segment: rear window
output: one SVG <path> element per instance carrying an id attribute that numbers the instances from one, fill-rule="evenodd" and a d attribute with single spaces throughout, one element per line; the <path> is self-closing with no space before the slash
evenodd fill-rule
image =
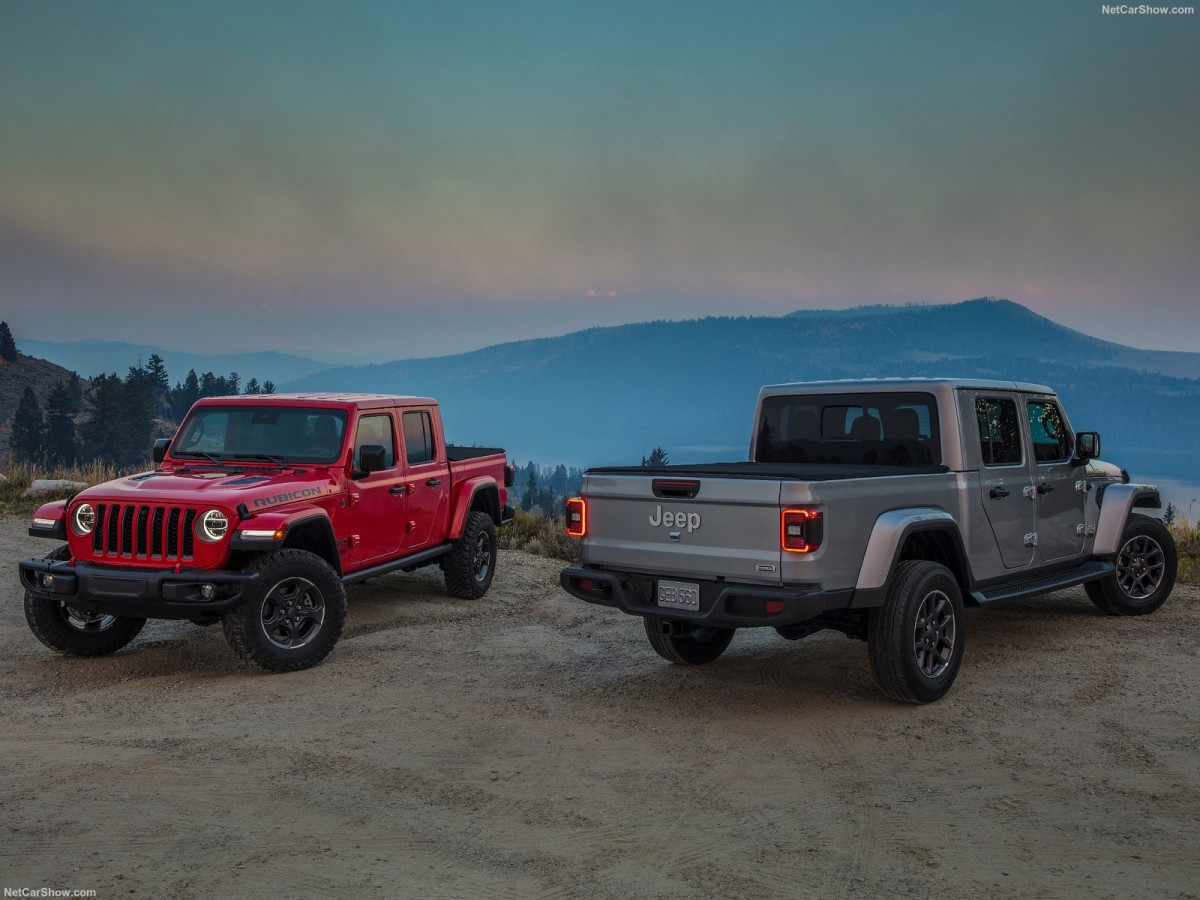
<path id="1" fill-rule="evenodd" d="M 865 393 L 769 397 L 763 403 L 757 434 L 755 461 L 778 463 L 813 463 L 921 467 L 941 464 L 936 401 L 933 395 L 924 393 Z"/>

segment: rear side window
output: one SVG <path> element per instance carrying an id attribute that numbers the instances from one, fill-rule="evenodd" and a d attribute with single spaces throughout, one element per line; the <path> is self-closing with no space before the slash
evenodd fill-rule
<path id="1" fill-rule="evenodd" d="M 1023 458 L 1019 424 L 1015 402 L 1011 399 L 978 397 L 975 403 L 983 465 L 994 466 L 1020 464 Z"/>
<path id="2" fill-rule="evenodd" d="M 407 463 L 413 465 L 429 462 L 435 459 L 430 413 L 422 411 L 405 412 L 402 417 L 405 450 Z"/>
<path id="3" fill-rule="evenodd" d="M 850 464 L 913 467 L 941 464 L 936 401 L 932 395 L 923 393 L 882 393 L 788 396 L 770 397 L 764 400 L 757 435 L 755 459 L 761 462 Z"/>
<path id="4" fill-rule="evenodd" d="M 1071 440 L 1067 433 L 1061 413 L 1056 404 L 1049 401 L 1028 401 L 1027 406 L 1031 436 L 1036 460 L 1041 463 L 1067 460 L 1071 454 Z"/>

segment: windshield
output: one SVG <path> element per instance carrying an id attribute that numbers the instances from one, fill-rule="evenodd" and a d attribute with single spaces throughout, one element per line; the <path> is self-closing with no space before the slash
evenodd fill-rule
<path id="1" fill-rule="evenodd" d="M 768 397 L 764 400 L 757 435 L 755 459 L 760 462 L 850 464 L 914 467 L 937 465 L 941 463 L 936 400 L 930 393 L 841 394 Z"/>
<path id="2" fill-rule="evenodd" d="M 195 409 L 188 416 L 173 442 L 171 453 L 177 457 L 196 457 L 214 460 L 246 460 L 283 461 L 317 464 L 332 463 L 340 457 L 346 430 L 347 414 L 344 410 L 277 406 L 208 406 Z"/>

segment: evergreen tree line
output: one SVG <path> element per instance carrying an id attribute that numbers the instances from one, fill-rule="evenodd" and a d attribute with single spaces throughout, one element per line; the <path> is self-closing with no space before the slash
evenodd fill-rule
<path id="1" fill-rule="evenodd" d="M 544 518 L 549 519 L 565 513 L 565 498 L 578 495 L 581 487 L 582 469 L 560 465 L 554 466 L 542 466 L 531 460 L 524 466 L 516 466 L 512 491 L 519 499 L 518 504 L 522 510 L 529 512 L 535 509 L 539 510 Z"/>
<path id="2" fill-rule="evenodd" d="M 155 353 L 146 364 L 132 367 L 123 379 L 115 373 L 94 376 L 86 390 L 74 372 L 67 381 L 59 381 L 48 395 L 44 412 L 32 388 L 26 387 L 15 411 L 9 443 L 13 461 L 38 463 L 53 467 L 71 466 L 82 460 L 105 462 L 120 467 L 138 464 L 148 460 L 157 420 L 180 421 L 194 402 L 203 397 L 243 393 L 238 373 L 221 376 L 208 372 L 198 376 L 193 368 L 185 379 L 171 388 L 163 360 Z M 274 393 L 274 385 L 269 380 L 261 384 L 253 377 L 244 385 L 246 394 Z M 0 351 L 6 329 L 0 327 Z"/>

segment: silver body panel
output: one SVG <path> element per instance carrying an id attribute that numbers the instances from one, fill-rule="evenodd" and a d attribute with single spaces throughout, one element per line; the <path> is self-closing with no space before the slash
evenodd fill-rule
<path id="1" fill-rule="evenodd" d="M 1041 462 L 1036 457 L 1029 414 L 1053 403 L 1069 436 L 1075 433 L 1051 388 L 1033 383 L 956 379 L 910 379 L 831 382 L 766 386 L 760 391 L 753 432 L 756 437 L 763 401 L 770 397 L 847 393 L 927 393 L 936 397 L 942 472 L 891 473 L 805 480 L 799 477 L 763 477 L 760 463 L 744 463 L 745 478 L 735 470 L 706 475 L 702 467 L 587 472 L 581 490 L 588 503 L 589 530 L 581 545 L 581 564 L 607 570 L 683 579 L 705 579 L 769 586 L 815 585 L 826 591 L 876 591 L 886 586 L 903 539 L 910 531 L 934 528 L 950 532 L 963 550 L 969 583 L 990 585 L 1022 581 L 1116 551 L 1116 542 L 1134 505 L 1158 505 L 1154 487 L 1117 484 L 1119 469 L 1097 461 L 1085 465 L 1070 459 Z M 983 457 L 976 400 L 1006 399 L 1017 409 L 1022 453 L 1019 463 L 988 466 Z M 783 552 L 780 547 L 780 511 L 793 507 L 819 507 L 825 531 L 819 549 L 810 553 Z M 652 494 L 654 478 L 687 478 L 700 486 L 692 499 L 662 500 Z M 752 437 L 750 459 L 757 452 Z"/>

